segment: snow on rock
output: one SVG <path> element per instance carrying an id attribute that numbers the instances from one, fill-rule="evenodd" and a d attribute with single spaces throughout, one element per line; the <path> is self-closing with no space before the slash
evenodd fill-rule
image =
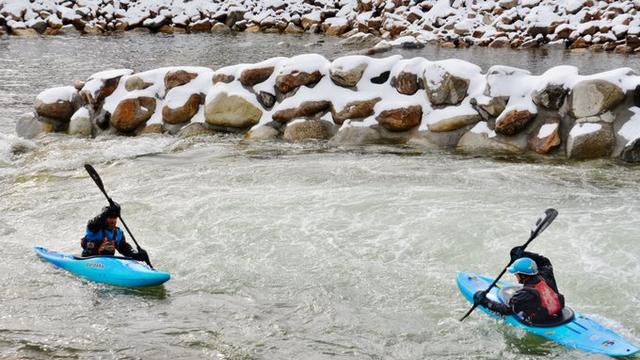
<path id="1" fill-rule="evenodd" d="M 96 127 L 113 133 L 136 134 L 152 131 L 176 134 L 191 124 L 200 123 L 194 128 L 233 132 L 245 132 L 245 138 L 282 138 L 284 132 L 291 141 L 332 137 L 337 144 L 361 142 L 430 143 L 436 146 L 457 146 L 463 149 L 494 150 L 518 153 L 527 150 L 546 155 L 566 143 L 567 157 L 578 159 L 611 156 L 640 160 L 640 108 L 629 106 L 640 97 L 640 77 L 627 67 L 585 76 L 572 66 L 557 66 L 540 75 L 534 75 L 523 69 L 496 65 L 485 72 L 474 64 L 455 59 L 432 61 L 421 57 L 408 59 L 396 55 L 385 58 L 375 58 L 359 55 L 343 57 L 330 61 L 318 54 L 304 54 L 292 57 L 277 57 L 253 64 L 237 64 L 215 69 L 185 66 L 160 68 L 137 73 L 124 69 L 100 72 L 79 83 L 80 93 L 72 86 L 44 90 L 36 99 L 36 121 L 53 124 L 46 129 L 85 135 L 96 134 Z M 617 136 L 625 142 L 615 147 L 614 128 L 619 129 Z M 72 117 L 73 126 L 63 126 Z M 58 108 L 48 109 L 54 103 Z"/>

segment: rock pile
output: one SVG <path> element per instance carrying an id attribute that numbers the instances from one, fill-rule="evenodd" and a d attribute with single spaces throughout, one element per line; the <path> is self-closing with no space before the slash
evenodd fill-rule
<path id="1" fill-rule="evenodd" d="M 395 143 L 458 148 L 463 151 L 483 153 L 496 151 L 520 154 L 525 153 L 560 156 L 575 159 L 619 157 L 625 161 L 640 162 L 640 77 L 627 67 L 588 76 L 579 75 L 577 67 L 557 66 L 540 75 L 533 75 L 526 70 L 503 66 L 493 66 L 485 73 L 476 65 L 460 60 L 429 61 L 423 58 L 405 59 L 398 55 L 385 58 L 372 58 L 360 55 L 343 57 L 330 61 L 315 53 L 288 58 L 276 57 L 259 63 L 234 65 L 214 70 L 202 67 L 170 67 L 138 73 L 125 69 L 103 71 L 73 85 L 45 90 L 36 97 L 34 116 L 21 119 L 16 132 L 23 137 L 32 137 L 43 132 L 65 132 L 73 135 L 96 136 L 104 133 L 130 135 L 153 133 L 194 134 L 220 131 L 242 133 L 247 140 L 268 140 L 280 138 L 289 141 L 324 139 L 336 144 Z"/>
<path id="2" fill-rule="evenodd" d="M 98 33 L 129 30 L 170 33 L 239 31 L 277 33 L 299 33 L 308 32 L 347 37 L 345 43 L 359 43 L 370 42 L 377 45 L 370 52 L 383 51 L 393 46 L 413 48 L 428 42 L 438 42 L 447 47 L 467 47 L 473 45 L 495 47 L 530 48 L 553 44 L 569 47 L 573 49 L 590 48 L 597 51 L 636 52 L 640 47 L 640 2 L 631 0 L 614 1 L 574 0 L 488 0 L 482 1 L 460 0 L 361 0 L 345 1 L 323 0 L 309 1 L 287 0 L 241 0 L 221 1 L 187 0 L 146 1 L 124 0 L 2 0 L 0 4 L 0 37 L 4 33 L 21 36 L 50 35 L 74 29 L 83 33 Z"/>

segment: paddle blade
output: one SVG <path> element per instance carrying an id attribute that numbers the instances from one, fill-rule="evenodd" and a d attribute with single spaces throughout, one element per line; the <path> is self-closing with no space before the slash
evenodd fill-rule
<path id="1" fill-rule="evenodd" d="M 96 170 L 89 164 L 85 164 L 84 166 L 86 170 L 90 176 L 99 188 L 104 192 L 104 187 L 101 179 Z"/>
<path id="2" fill-rule="evenodd" d="M 544 214 L 537 220 L 534 226 L 531 231 L 531 239 L 536 237 L 550 225 L 557 216 L 558 212 L 552 208 L 548 208 L 550 209 L 545 210 Z"/>

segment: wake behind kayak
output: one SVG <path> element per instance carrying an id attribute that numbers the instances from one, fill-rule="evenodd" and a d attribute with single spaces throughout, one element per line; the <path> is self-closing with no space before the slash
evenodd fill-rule
<path id="1" fill-rule="evenodd" d="M 635 346 L 613 331 L 605 327 L 589 317 L 581 314 L 576 311 L 569 310 L 563 314 L 564 319 L 557 324 L 549 326 L 534 326 L 523 323 L 516 315 L 499 316 L 485 307 L 479 306 L 477 307 L 493 318 L 500 319 L 510 325 L 549 339 L 569 348 L 574 348 L 589 352 L 603 354 L 610 356 L 628 356 L 640 352 L 640 348 Z M 476 291 L 487 289 L 494 279 L 490 277 L 472 273 L 460 272 L 456 278 L 457 285 L 468 302 L 473 303 L 473 296 Z M 486 295 L 491 299 L 503 303 L 508 303 L 508 298 L 521 286 L 501 281 Z"/>
<path id="2" fill-rule="evenodd" d="M 52 264 L 68 271 L 75 275 L 95 282 L 127 287 L 135 287 L 156 286 L 162 284 L 170 279 L 169 273 L 152 269 L 147 265 L 132 259 L 112 256 L 97 256 L 84 258 L 78 257 L 68 253 L 50 251 L 46 248 L 41 246 L 37 246 L 33 249 L 39 257 Z"/>

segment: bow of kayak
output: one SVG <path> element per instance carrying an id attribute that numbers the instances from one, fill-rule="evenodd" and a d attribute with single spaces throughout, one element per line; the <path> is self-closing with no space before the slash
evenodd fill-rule
<path id="1" fill-rule="evenodd" d="M 78 257 L 68 253 L 49 251 L 46 247 L 37 246 L 34 250 L 40 258 L 85 279 L 96 282 L 119 286 L 132 287 L 157 286 L 171 279 L 169 273 L 152 269 L 147 265 L 132 259 L 112 256 L 100 256 L 84 258 Z"/>
<path id="2" fill-rule="evenodd" d="M 500 319 L 513 326 L 556 342 L 567 347 L 594 353 L 604 354 L 610 356 L 628 356 L 639 352 L 640 348 L 635 346 L 613 331 L 603 326 L 587 316 L 574 311 L 572 316 L 562 323 L 555 326 L 531 326 L 524 323 L 517 317 L 513 315 L 501 317 L 482 306 L 477 307 L 494 319 Z M 494 279 L 490 277 L 472 273 L 460 272 L 456 278 L 457 285 L 468 302 L 473 303 L 473 294 L 477 291 L 487 289 Z M 516 290 L 520 285 L 499 281 L 493 289 L 487 294 L 488 298 L 494 301 L 505 303 L 505 299 L 509 293 L 509 289 Z"/>

